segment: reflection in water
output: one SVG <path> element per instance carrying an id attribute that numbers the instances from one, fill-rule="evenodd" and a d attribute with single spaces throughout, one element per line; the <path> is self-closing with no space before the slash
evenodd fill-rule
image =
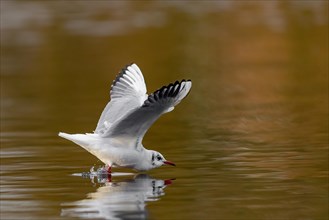
<path id="1" fill-rule="evenodd" d="M 165 180 L 155 179 L 146 174 L 141 174 L 137 175 L 133 178 L 116 181 L 111 178 L 121 175 L 115 173 L 111 176 L 106 174 L 100 175 L 88 175 L 94 184 L 94 178 L 102 185 L 94 192 L 88 194 L 86 199 L 80 200 L 75 202 L 62 204 L 66 207 L 69 207 L 62 210 L 62 216 L 78 217 L 92 219 L 145 219 L 147 216 L 146 202 L 157 201 L 159 197 L 164 195 L 164 188 L 168 185 L 172 183 L 172 180 Z"/>

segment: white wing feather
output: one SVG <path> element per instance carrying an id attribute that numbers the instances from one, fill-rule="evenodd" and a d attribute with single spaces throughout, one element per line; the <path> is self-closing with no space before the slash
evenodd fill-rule
<path id="1" fill-rule="evenodd" d="M 162 114 L 172 111 L 177 104 L 184 98 L 185 98 L 191 89 L 192 83 L 190 80 L 183 80 L 180 82 L 176 81 L 174 84 L 170 84 L 167 86 L 165 86 L 151 94 L 148 97 L 140 107 L 136 108 L 132 111 L 131 111 L 119 120 L 112 124 L 106 136 L 109 137 L 124 140 L 128 146 L 133 146 L 138 147 L 141 143 L 142 139 L 149 128 Z"/>
<path id="2" fill-rule="evenodd" d="M 162 88 L 147 96 L 144 78 L 140 69 L 135 63 L 122 70 L 113 82 L 110 94 L 111 100 L 104 109 L 98 122 L 95 132 L 97 134 L 104 138 L 110 138 L 121 142 L 130 147 L 134 146 L 139 147 L 144 136 L 151 125 L 163 114 L 172 111 L 177 104 L 184 98 L 185 98 L 191 89 L 192 83 L 190 80 L 185 80 L 164 86 Z"/>
<path id="3" fill-rule="evenodd" d="M 142 73 L 138 66 L 135 63 L 123 69 L 112 83 L 110 94 L 111 100 L 106 106 L 102 113 L 97 125 L 95 132 L 96 133 L 102 136 L 107 136 L 109 130 L 115 122 L 121 119 L 131 111 L 135 109 L 140 107 L 147 98 L 146 91 L 146 87 Z"/>

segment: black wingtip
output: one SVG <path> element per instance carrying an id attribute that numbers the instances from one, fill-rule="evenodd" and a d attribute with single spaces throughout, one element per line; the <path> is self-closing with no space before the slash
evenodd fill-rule
<path id="1" fill-rule="evenodd" d="M 149 95 L 147 100 L 146 100 L 142 106 L 143 107 L 147 107 L 160 99 L 168 97 L 173 97 L 177 96 L 177 95 L 181 89 L 182 86 L 186 86 L 181 84 L 185 82 L 191 82 L 191 80 L 189 79 L 184 79 L 180 81 L 178 81 L 178 80 L 173 83 L 168 84 L 170 85 L 163 86 L 159 89 Z"/>
<path id="2" fill-rule="evenodd" d="M 130 64 L 125 65 L 125 67 L 121 69 L 115 78 L 112 82 L 110 91 L 110 95 L 111 95 L 112 89 L 116 84 L 116 83 L 120 81 L 120 80 L 128 69 L 128 67 L 132 65 L 133 63 L 132 64 L 128 65 Z"/>

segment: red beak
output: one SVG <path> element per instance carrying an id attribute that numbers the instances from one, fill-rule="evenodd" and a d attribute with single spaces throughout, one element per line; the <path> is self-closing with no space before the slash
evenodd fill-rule
<path id="1" fill-rule="evenodd" d="M 163 163 L 168 165 L 175 166 L 177 166 L 172 162 L 168 161 L 164 161 Z"/>

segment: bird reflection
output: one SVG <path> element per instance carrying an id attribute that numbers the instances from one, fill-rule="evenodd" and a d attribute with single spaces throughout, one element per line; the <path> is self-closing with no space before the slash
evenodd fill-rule
<path id="1" fill-rule="evenodd" d="M 96 181 L 102 185 L 96 190 L 98 191 L 87 194 L 87 198 L 85 199 L 70 203 L 62 204 L 69 208 L 62 209 L 62 216 L 78 217 L 88 219 L 146 219 L 148 214 L 146 207 L 146 202 L 151 202 L 159 200 L 159 197 L 164 196 L 164 188 L 172 183 L 172 179 L 162 180 L 153 178 L 146 174 L 139 174 L 132 178 L 118 181 L 112 181 L 113 175 L 97 175 Z M 95 184 L 94 176 L 89 176 Z"/>

